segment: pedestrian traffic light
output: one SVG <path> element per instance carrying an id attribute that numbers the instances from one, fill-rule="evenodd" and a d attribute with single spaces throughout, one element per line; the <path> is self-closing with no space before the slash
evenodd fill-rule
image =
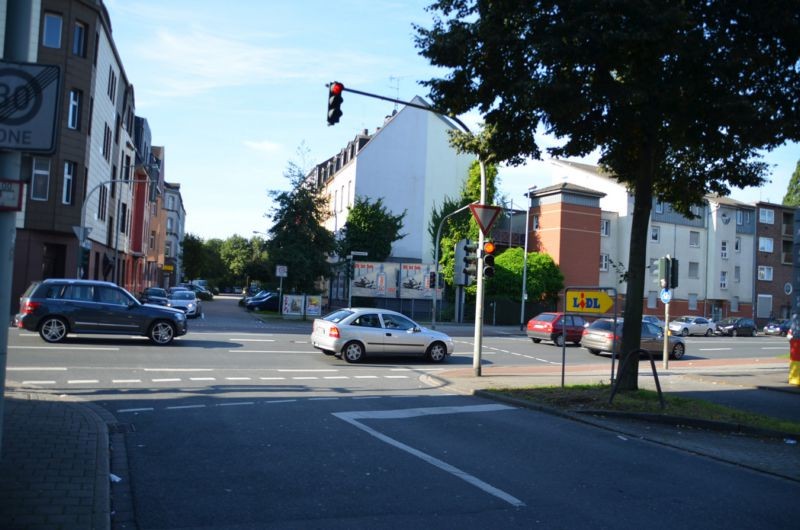
<path id="1" fill-rule="evenodd" d="M 486 241 L 483 246 L 483 273 L 485 278 L 490 278 L 494 276 L 495 270 L 494 266 L 495 260 L 493 253 L 494 253 L 496 248 L 494 243 L 490 241 Z"/>
<path id="2" fill-rule="evenodd" d="M 679 264 L 677 258 L 671 258 L 670 263 L 670 288 L 674 289 L 678 287 L 679 268 Z"/>
<path id="3" fill-rule="evenodd" d="M 463 259 L 464 263 L 463 274 L 464 272 L 464 285 L 470 285 L 477 275 L 478 258 L 477 253 L 478 247 L 477 243 L 474 243 L 467 240 L 464 246 L 465 255 Z"/>
<path id="4" fill-rule="evenodd" d="M 328 85 L 329 89 L 327 119 L 328 126 L 338 123 L 341 116 L 342 116 L 341 105 L 343 101 L 342 95 L 341 95 L 344 90 L 344 84 L 337 82 L 333 82 Z"/>
<path id="5" fill-rule="evenodd" d="M 665 289 L 673 289 L 678 287 L 679 267 L 678 259 L 667 256 L 659 259 L 658 264 L 658 269 L 660 286 Z"/>
<path id="6" fill-rule="evenodd" d="M 435 289 L 436 287 L 436 272 L 432 271 L 429 274 L 429 288 L 431 289 Z"/>

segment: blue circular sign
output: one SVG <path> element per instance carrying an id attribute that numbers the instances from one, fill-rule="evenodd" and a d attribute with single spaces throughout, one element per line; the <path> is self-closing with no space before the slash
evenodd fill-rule
<path id="1" fill-rule="evenodd" d="M 666 304 L 670 303 L 671 299 L 671 291 L 667 289 L 662 289 L 660 292 L 660 298 L 662 302 L 662 303 Z"/>

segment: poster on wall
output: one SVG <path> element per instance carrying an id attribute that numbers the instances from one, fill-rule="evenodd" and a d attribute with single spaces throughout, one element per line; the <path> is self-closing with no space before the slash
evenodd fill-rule
<path id="1" fill-rule="evenodd" d="M 435 272 L 435 268 L 434 264 L 420 263 L 403 263 L 401 266 L 400 289 L 400 298 L 407 299 L 432 299 L 434 291 L 434 285 L 431 284 L 431 273 Z M 437 297 L 441 298 L 441 292 L 440 290 Z"/>
<path id="2" fill-rule="evenodd" d="M 284 295 L 283 299 L 282 312 L 283 316 L 296 316 L 300 317 L 303 315 L 304 301 L 304 295 Z"/>
<path id="3" fill-rule="evenodd" d="M 321 315 L 322 301 L 322 295 L 307 295 L 305 303 L 305 314 L 308 316 L 312 316 L 316 317 Z"/>
<path id="4" fill-rule="evenodd" d="M 352 296 L 375 297 L 389 297 L 393 298 L 397 296 L 397 289 L 396 280 L 400 264 L 396 263 L 387 263 L 355 261 L 352 284 Z"/>

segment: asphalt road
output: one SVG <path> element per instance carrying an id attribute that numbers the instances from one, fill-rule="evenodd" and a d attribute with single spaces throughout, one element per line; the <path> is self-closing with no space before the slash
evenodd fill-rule
<path id="1" fill-rule="evenodd" d="M 191 332 L 169 347 L 156 347 L 139 338 L 72 338 L 63 345 L 49 346 L 33 334 L 10 332 L 8 377 L 21 387 L 42 388 L 81 396 L 108 409 L 127 430 L 126 442 L 138 528 L 502 528 L 644 527 L 787 528 L 797 524 L 791 510 L 800 492 L 797 484 L 583 424 L 474 397 L 455 395 L 424 385 L 419 376 L 443 370 L 441 366 L 410 358 L 373 359 L 356 366 L 313 350 L 308 343 L 309 322 L 258 321 L 228 298 L 205 304 L 206 318 L 190 321 Z M 561 349 L 549 344 L 536 345 L 520 335 L 500 332 L 484 338 L 484 363 L 561 363 Z M 690 356 L 774 356 L 785 338 L 690 338 Z M 471 365 L 471 332 L 456 332 L 457 353 L 446 366 Z M 571 346 L 567 358 L 576 363 L 610 363 Z"/>

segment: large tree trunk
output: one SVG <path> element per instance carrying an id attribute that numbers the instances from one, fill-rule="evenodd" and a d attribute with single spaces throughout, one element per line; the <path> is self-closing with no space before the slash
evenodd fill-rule
<path id="1" fill-rule="evenodd" d="M 648 276 L 646 259 L 648 238 L 648 229 L 652 205 L 653 191 L 654 167 L 649 150 L 644 150 L 645 156 L 634 187 L 634 206 L 631 232 L 625 310 L 624 308 L 623 338 L 620 350 L 620 361 L 617 372 L 618 390 L 638 390 L 638 375 L 639 359 L 637 355 L 628 355 L 632 352 L 640 348 L 642 308 L 645 280 Z"/>

